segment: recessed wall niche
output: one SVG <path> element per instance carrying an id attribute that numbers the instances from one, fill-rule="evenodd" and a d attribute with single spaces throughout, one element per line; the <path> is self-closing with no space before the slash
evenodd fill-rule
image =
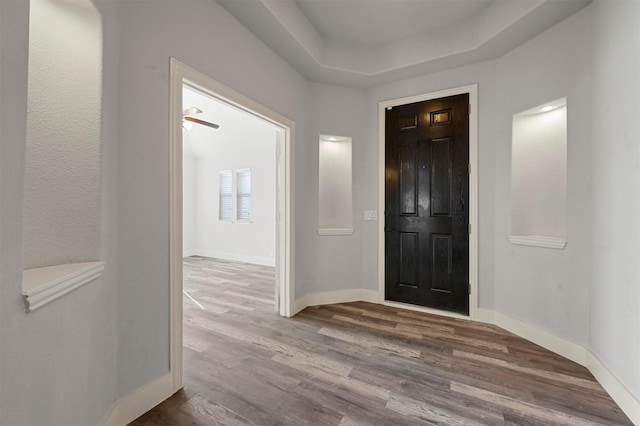
<path id="1" fill-rule="evenodd" d="M 100 14 L 90 0 L 31 0 L 29 22 L 28 104 L 24 200 L 24 224 L 23 235 L 25 275 L 23 285 L 23 294 L 33 294 L 32 277 L 38 276 L 38 285 L 46 287 L 49 279 L 40 269 L 52 267 L 56 274 L 74 275 L 79 270 L 86 270 L 87 264 L 100 258 L 101 162 L 102 46 L 102 26 Z M 67 266 L 72 264 L 83 265 L 77 268 Z"/>
<path id="2" fill-rule="evenodd" d="M 567 105 L 566 98 L 561 98 L 522 112 L 513 116 L 512 131 L 511 212 L 511 234 L 510 239 L 511 243 L 562 249 L 566 243 L 567 130 Z"/>
<path id="3" fill-rule="evenodd" d="M 319 144 L 319 227 L 318 231 L 320 235 L 349 235 L 353 233 L 352 184 L 352 141 L 350 137 L 327 135 L 320 135 Z"/>

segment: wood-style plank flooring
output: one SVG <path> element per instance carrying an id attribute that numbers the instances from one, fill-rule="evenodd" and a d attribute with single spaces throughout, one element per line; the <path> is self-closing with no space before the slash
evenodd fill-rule
<path id="1" fill-rule="evenodd" d="M 185 258 L 184 371 L 184 389 L 135 421 L 132 425 L 377 425 L 630 425 L 630 421 L 585 368 L 497 327 L 361 302 L 308 308 L 291 319 L 280 318 L 274 311 L 274 268 L 199 257 Z"/>

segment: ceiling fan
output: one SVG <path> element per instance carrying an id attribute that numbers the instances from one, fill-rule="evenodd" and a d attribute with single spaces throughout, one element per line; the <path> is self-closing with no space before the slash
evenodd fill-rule
<path id="1" fill-rule="evenodd" d="M 195 107 L 191 107 L 184 110 L 182 115 L 183 127 L 185 122 L 185 121 L 193 123 L 199 124 L 210 127 L 217 130 L 220 126 L 217 124 L 213 123 L 193 117 L 191 116 L 202 113 L 203 111 Z"/>

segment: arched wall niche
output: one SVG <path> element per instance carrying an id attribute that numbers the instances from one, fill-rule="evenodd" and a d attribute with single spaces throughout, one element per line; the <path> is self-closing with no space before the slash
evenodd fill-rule
<path id="1" fill-rule="evenodd" d="M 25 279 L 23 285 L 23 294 L 33 290 L 29 277 L 34 269 L 65 266 L 64 271 L 68 274 L 70 265 L 99 261 L 101 254 L 100 222 L 101 202 L 101 155 L 102 53 L 102 16 L 90 0 L 31 0 L 29 23 L 28 107 L 24 199 L 24 223 L 23 238 Z"/>
<path id="2" fill-rule="evenodd" d="M 511 210 L 511 234 L 509 238 L 513 244 L 530 245 L 551 248 L 562 249 L 566 246 L 567 185 L 567 98 L 553 100 L 513 116 L 512 139 Z"/>

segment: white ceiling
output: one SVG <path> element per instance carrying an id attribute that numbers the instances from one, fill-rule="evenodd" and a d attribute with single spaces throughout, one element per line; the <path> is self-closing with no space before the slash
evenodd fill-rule
<path id="1" fill-rule="evenodd" d="M 267 140 L 275 143 L 276 133 L 276 127 L 272 124 L 204 93 L 185 85 L 183 89 L 183 96 L 182 100 L 184 109 L 192 107 L 198 108 L 203 112 L 192 116 L 196 118 L 217 124 L 221 127 L 215 129 L 194 123 L 187 132 L 183 129 L 183 140 L 184 148 L 190 150 L 196 159 L 209 158 L 229 150 L 232 143 L 235 149 L 246 150 L 251 150 L 255 141 L 245 135 L 269 135 L 257 140 L 264 144 Z"/>
<path id="2" fill-rule="evenodd" d="M 231 14 L 309 80 L 361 87 L 365 87 L 495 58 L 500 56 L 583 8 L 591 0 L 216 0 Z"/>
<path id="3" fill-rule="evenodd" d="M 349 45 L 372 47 L 452 25 L 457 25 L 477 15 L 490 4 L 493 0 L 395 0 L 391 1 L 371 0 L 295 0 L 296 4 L 322 37 L 328 40 Z"/>

